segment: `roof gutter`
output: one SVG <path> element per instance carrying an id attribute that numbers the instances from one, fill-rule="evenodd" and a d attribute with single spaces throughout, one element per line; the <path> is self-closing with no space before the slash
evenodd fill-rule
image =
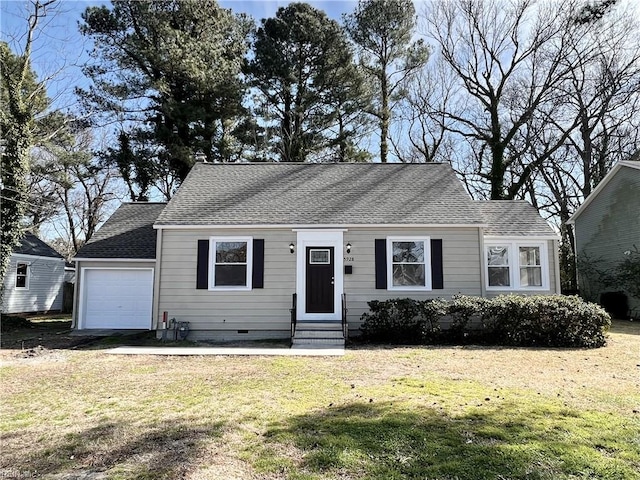
<path id="1" fill-rule="evenodd" d="M 81 261 L 104 262 L 154 262 L 157 260 L 154 258 L 150 259 L 144 258 L 112 258 L 98 257 L 94 258 L 88 257 L 73 257 L 71 260 L 76 262 Z"/>
<path id="2" fill-rule="evenodd" d="M 153 228 L 159 230 L 182 229 L 192 230 L 193 229 L 269 229 L 274 228 L 285 229 L 318 229 L 373 228 L 449 228 L 453 227 L 458 228 L 476 228 L 480 227 L 485 228 L 489 226 L 487 223 L 469 223 L 465 224 L 225 224 L 207 224 L 197 225 L 189 224 L 185 225 L 171 224 L 154 224 Z"/>

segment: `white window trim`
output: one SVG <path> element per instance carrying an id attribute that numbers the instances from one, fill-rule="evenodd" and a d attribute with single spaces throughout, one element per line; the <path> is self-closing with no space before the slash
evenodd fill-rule
<path id="1" fill-rule="evenodd" d="M 519 240 L 514 240 L 506 239 L 501 241 L 494 238 L 489 241 L 485 240 L 484 244 L 483 263 L 487 291 L 545 291 L 550 289 L 549 282 L 549 262 L 547 242 L 543 241 Z M 536 247 L 540 248 L 541 267 L 541 274 L 542 286 L 520 286 L 520 264 L 519 247 Z M 489 286 L 489 267 L 487 257 L 487 252 L 489 248 L 498 246 L 507 247 L 508 251 L 509 265 L 508 263 L 510 286 Z"/>
<path id="2" fill-rule="evenodd" d="M 430 237 L 426 236 L 394 236 L 386 238 L 387 244 L 386 243 L 387 281 L 387 290 L 392 291 L 432 291 L 431 264 Z M 424 255 L 425 277 L 425 286 L 393 286 L 393 242 L 413 242 L 420 241 L 424 242 Z"/>
<path id="3" fill-rule="evenodd" d="M 27 291 L 29 290 L 31 273 L 31 262 L 21 261 L 17 261 L 15 268 L 15 278 L 14 287 L 16 290 Z M 26 264 L 25 286 L 20 288 L 17 284 L 18 278 L 18 266 L 21 264 Z"/>
<path id="4" fill-rule="evenodd" d="M 235 236 L 233 237 L 218 236 L 216 237 L 210 237 L 209 250 L 209 286 L 208 291 L 247 291 L 252 290 L 252 277 L 253 255 L 253 237 L 248 236 L 244 237 Z M 247 242 L 247 252 L 246 285 L 242 286 L 215 286 L 216 244 L 219 242 Z"/>

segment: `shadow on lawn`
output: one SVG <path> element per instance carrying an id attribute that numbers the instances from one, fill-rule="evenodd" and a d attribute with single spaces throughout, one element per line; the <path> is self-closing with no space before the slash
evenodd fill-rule
<path id="1" fill-rule="evenodd" d="M 477 480 L 502 478 L 519 479 L 549 479 L 573 475 L 592 478 L 637 478 L 628 464 L 618 463 L 613 457 L 617 435 L 625 436 L 622 431 L 600 432 L 593 426 L 596 443 L 588 435 L 572 436 L 568 424 L 577 422 L 582 429 L 591 429 L 590 423 L 576 412 L 559 407 L 522 410 L 515 404 L 509 406 L 507 415 L 502 409 L 492 408 L 482 412 L 457 416 L 448 416 L 438 409 L 427 407 L 405 411 L 390 404 L 354 403 L 292 418 L 284 424 L 275 426 L 267 432 L 268 442 L 291 442 L 304 453 L 300 468 L 309 473 L 339 477 L 340 472 L 357 472 L 359 477 L 386 479 L 448 478 Z"/>
<path id="2" fill-rule="evenodd" d="M 201 445 L 213 438 L 221 438 L 223 423 L 218 423 L 194 426 L 184 422 L 158 422 L 159 426 L 148 427 L 139 433 L 135 432 L 138 427 L 123 424 L 107 423 L 83 431 L 66 434 L 57 445 L 44 449 L 39 449 L 36 443 L 26 455 L 22 455 L 14 465 L 21 463 L 16 469 L 30 472 L 35 479 L 45 475 L 64 475 L 64 478 L 105 478 L 99 472 L 108 472 L 108 476 L 115 475 L 119 478 L 136 479 L 168 479 L 181 478 L 192 465 L 192 461 L 201 451 Z"/>

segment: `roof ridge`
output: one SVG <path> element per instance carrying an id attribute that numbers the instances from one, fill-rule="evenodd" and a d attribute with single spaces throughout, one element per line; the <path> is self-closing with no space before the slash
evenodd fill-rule
<path id="1" fill-rule="evenodd" d="M 406 166 L 413 165 L 417 166 L 436 165 L 448 165 L 448 162 L 372 162 L 197 162 L 194 166 L 206 165 L 207 166 L 290 166 L 345 166 L 349 165 L 368 166 L 374 165 L 379 166 L 389 165 L 387 166 Z"/>

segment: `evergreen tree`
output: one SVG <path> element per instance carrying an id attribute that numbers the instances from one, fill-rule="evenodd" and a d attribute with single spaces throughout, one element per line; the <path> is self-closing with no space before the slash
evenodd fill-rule
<path id="1" fill-rule="evenodd" d="M 278 10 L 275 17 L 263 20 L 255 35 L 254 56 L 249 65 L 249 71 L 254 85 L 260 92 L 259 115 L 265 119 L 268 127 L 266 134 L 272 141 L 272 159 L 288 162 L 303 162 L 313 158 L 324 159 L 328 150 L 341 143 L 346 146 L 349 131 L 345 128 L 338 132 L 331 129 L 339 124 L 338 118 L 347 111 L 339 108 L 348 104 L 359 87 L 353 82 L 339 82 L 352 65 L 352 55 L 345 34 L 338 23 L 328 18 L 325 13 L 305 3 L 293 3 Z"/>
<path id="2" fill-rule="evenodd" d="M 366 0 L 360 2 L 353 13 L 345 16 L 345 24 L 347 31 L 358 48 L 360 64 L 375 86 L 377 97 L 370 113 L 378 120 L 380 129 L 380 162 L 388 162 L 388 140 L 393 108 L 393 97 L 400 94 L 404 84 L 411 75 L 426 63 L 428 56 L 428 51 L 422 40 L 412 41 L 416 23 L 415 9 L 412 0 Z"/>
<path id="3" fill-rule="evenodd" d="M 240 74 L 248 46 L 247 39 L 251 24 L 245 17 L 233 15 L 230 11 L 219 7 L 215 0 L 114 0 L 111 7 L 88 7 L 82 16 L 81 32 L 94 40 L 94 48 L 90 53 L 95 62 L 85 67 L 85 74 L 94 82 L 90 88 L 79 92 L 87 108 L 102 113 L 104 121 L 118 121 L 124 124 L 128 132 L 131 151 L 138 151 L 135 145 L 152 143 L 158 147 L 156 153 L 148 159 L 143 156 L 131 160 L 138 163 L 146 161 L 157 162 L 161 167 L 166 164 L 180 181 L 185 178 L 198 154 L 210 161 L 230 161 L 235 159 L 229 149 L 230 139 L 245 112 L 241 102 L 245 91 Z"/>

